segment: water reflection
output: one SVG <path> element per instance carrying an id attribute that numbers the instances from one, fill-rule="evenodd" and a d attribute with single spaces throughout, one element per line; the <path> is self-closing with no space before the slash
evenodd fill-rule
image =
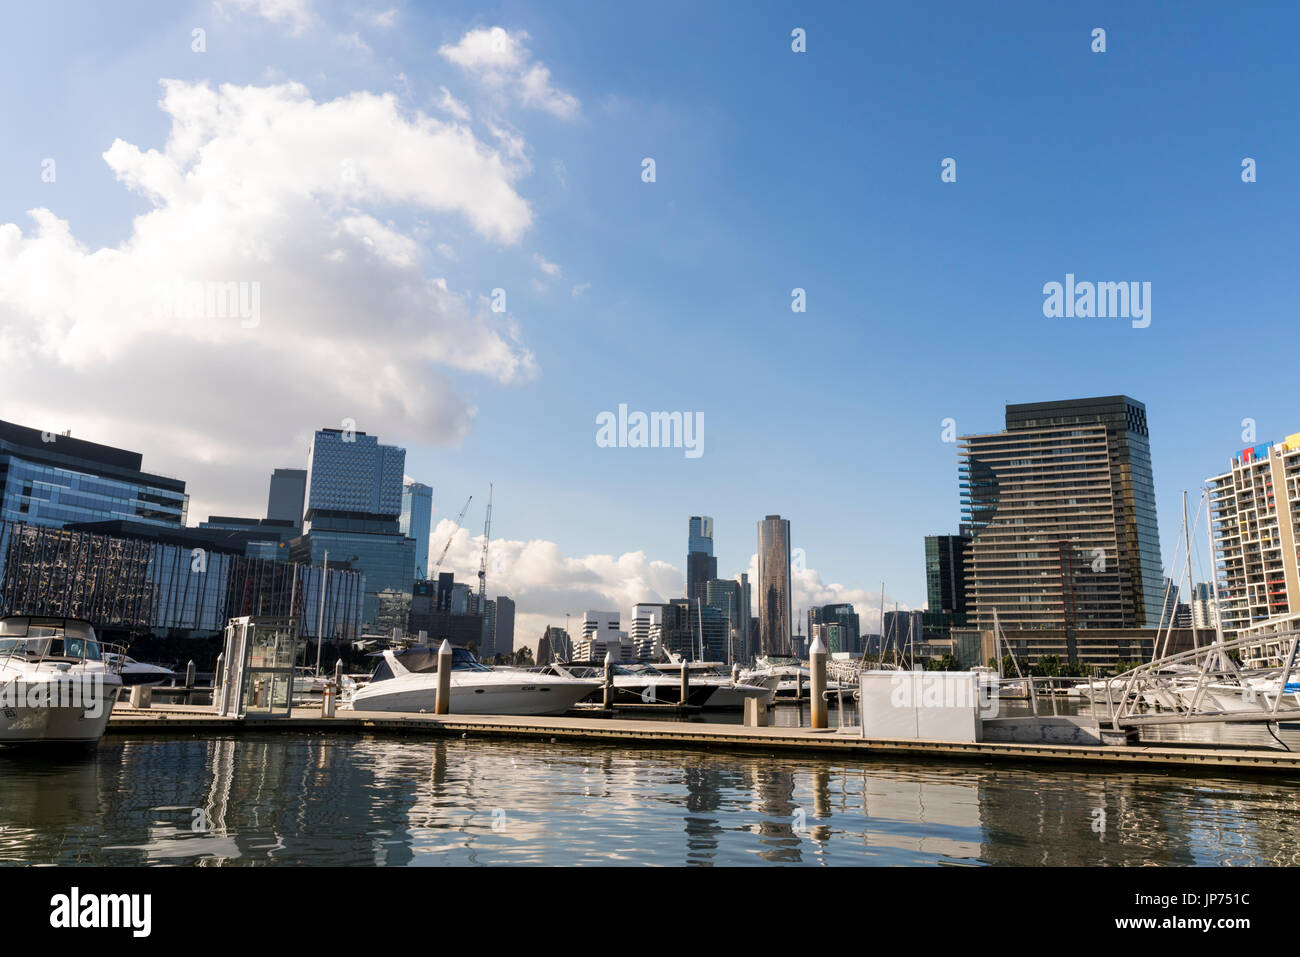
<path id="1" fill-rule="evenodd" d="M 880 864 L 1016 865 L 1298 863 L 1297 786 L 1287 779 L 1230 778 L 895 761 L 827 761 L 771 755 L 452 739 L 375 738 L 356 735 L 267 735 L 207 740 L 111 737 L 85 759 L 53 761 L 19 752 L 0 752 L 0 861 L 70 864 L 198 864 L 204 866 L 290 864 L 466 865 L 483 864 Z"/>

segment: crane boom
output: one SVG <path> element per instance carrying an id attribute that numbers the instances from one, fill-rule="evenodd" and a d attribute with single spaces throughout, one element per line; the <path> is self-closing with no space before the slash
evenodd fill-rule
<path id="1" fill-rule="evenodd" d="M 489 549 L 493 491 L 493 484 L 489 485 L 489 499 L 486 510 L 484 530 L 484 539 L 480 567 L 478 574 L 479 583 L 478 604 L 479 615 L 486 617 L 485 587 L 487 562 Z"/>
<path id="2" fill-rule="evenodd" d="M 455 531 L 459 529 L 472 499 L 472 494 L 467 500 L 464 506 L 461 510 L 456 520 L 456 528 L 453 528 L 452 532 L 447 541 L 433 568 L 433 573 L 435 577 L 449 549 L 455 534 Z"/>

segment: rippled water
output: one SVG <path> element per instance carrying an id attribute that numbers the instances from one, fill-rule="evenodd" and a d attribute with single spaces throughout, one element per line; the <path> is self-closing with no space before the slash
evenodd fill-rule
<path id="1" fill-rule="evenodd" d="M 1207 864 L 1300 862 L 1300 789 L 1294 781 L 1258 778 L 1215 778 L 1108 771 L 1069 771 L 918 762 L 817 760 L 786 756 L 456 739 L 272 734 L 210 739 L 111 736 L 85 759 L 59 762 L 0 750 L 0 862 L 130 864 L 653 864 Z"/>

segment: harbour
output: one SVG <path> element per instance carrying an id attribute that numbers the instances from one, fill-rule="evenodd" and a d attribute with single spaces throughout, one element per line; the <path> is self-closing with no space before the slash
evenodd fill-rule
<path id="1" fill-rule="evenodd" d="M 36 760 L 19 752 L 0 751 L 0 861 L 55 864 L 246 866 L 269 865 L 798 865 L 1026 866 L 1295 864 L 1300 843 L 1295 776 L 1222 774 L 1215 770 L 1062 766 L 1047 773 L 1035 767 L 834 752 L 772 753 L 560 736 L 540 743 L 519 733 L 484 736 L 481 721 L 461 722 L 434 737 L 337 729 L 331 733 L 283 734 L 262 727 L 162 734 L 119 726 L 91 754 L 73 761 Z"/>

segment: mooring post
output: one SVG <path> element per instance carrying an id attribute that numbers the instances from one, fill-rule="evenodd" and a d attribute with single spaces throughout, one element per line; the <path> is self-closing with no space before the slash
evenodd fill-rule
<path id="1" fill-rule="evenodd" d="M 223 673 L 224 657 L 224 651 L 217 656 L 213 678 L 213 691 L 220 689 Z"/>
<path id="2" fill-rule="evenodd" d="M 810 658 L 811 676 L 810 680 L 811 728 L 816 729 L 824 729 L 828 727 L 826 692 L 827 676 L 827 653 L 819 634 L 813 640 L 810 650 Z"/>
<path id="3" fill-rule="evenodd" d="M 341 689 L 341 685 L 343 674 L 343 663 L 341 657 L 336 660 L 334 671 L 334 680 L 337 688 Z"/>
<path id="4" fill-rule="evenodd" d="M 441 715 L 450 714 L 452 659 L 452 648 L 448 640 L 444 638 L 438 652 L 438 683 L 435 707 L 435 713 Z"/>
<path id="5" fill-rule="evenodd" d="M 190 689 L 194 688 L 196 667 L 194 660 L 190 660 L 187 664 L 185 678 L 185 688 Z"/>
<path id="6" fill-rule="evenodd" d="M 603 705 L 606 710 L 611 710 L 613 703 L 613 681 L 614 669 L 612 655 L 608 650 L 604 660 L 604 672 Z"/>
<path id="7" fill-rule="evenodd" d="M 687 705 L 689 697 L 689 662 L 684 660 L 681 665 L 680 682 L 680 704 L 683 708 Z"/>
<path id="8" fill-rule="evenodd" d="M 734 662 L 732 667 L 731 674 L 733 684 L 740 684 L 740 672 L 741 670 L 739 662 Z"/>

